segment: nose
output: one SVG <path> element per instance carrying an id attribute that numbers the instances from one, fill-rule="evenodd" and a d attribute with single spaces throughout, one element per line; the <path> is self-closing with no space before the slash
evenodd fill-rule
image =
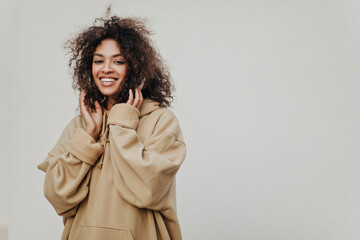
<path id="1" fill-rule="evenodd" d="M 113 72 L 112 64 L 111 61 L 106 61 L 104 64 L 102 70 L 101 68 L 102 72 L 107 73 Z"/>

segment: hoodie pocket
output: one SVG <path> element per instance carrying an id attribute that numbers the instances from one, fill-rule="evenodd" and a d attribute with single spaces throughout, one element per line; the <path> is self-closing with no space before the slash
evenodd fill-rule
<path id="1" fill-rule="evenodd" d="M 110 228 L 98 227 L 81 226 L 81 228 L 79 236 L 77 240 L 125 240 L 133 240 L 133 238 L 130 230 L 126 230 Z"/>

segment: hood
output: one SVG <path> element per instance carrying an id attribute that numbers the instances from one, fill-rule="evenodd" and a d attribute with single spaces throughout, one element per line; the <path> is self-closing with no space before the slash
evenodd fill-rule
<path id="1" fill-rule="evenodd" d="M 160 106 L 159 102 L 156 101 L 151 99 L 145 99 L 140 109 L 140 117 L 144 116 L 145 115 L 149 114 L 154 111 L 160 108 L 162 108 L 162 106 Z"/>

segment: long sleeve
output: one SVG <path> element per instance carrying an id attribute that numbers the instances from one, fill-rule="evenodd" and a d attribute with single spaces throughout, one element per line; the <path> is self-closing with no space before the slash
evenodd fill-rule
<path id="1" fill-rule="evenodd" d="M 185 157 L 186 152 L 186 148 L 178 122 L 173 113 L 168 110 L 162 112 L 157 121 L 155 126 L 145 126 L 153 128 L 152 134 L 144 145 L 139 139 L 136 130 L 139 124 L 139 111 L 135 108 L 127 104 L 116 104 L 110 111 L 107 124 L 109 125 L 109 139 L 111 159 L 113 167 L 114 184 L 121 197 L 130 203 L 140 208 L 146 208 L 156 210 L 161 210 L 166 208 L 168 198 L 175 180 L 175 176 L 179 168 Z"/>
<path id="2" fill-rule="evenodd" d="M 102 146 L 98 143 L 80 127 L 76 127 L 75 121 L 81 121 L 77 118 L 72 121 L 64 130 L 59 140 L 53 149 L 49 153 L 45 161 L 38 166 L 42 171 L 46 172 L 44 187 L 44 194 L 45 196 L 53 206 L 58 214 L 65 217 L 75 214 L 77 205 L 88 195 L 88 185 L 90 178 L 90 174 L 91 168 L 103 152 Z"/>

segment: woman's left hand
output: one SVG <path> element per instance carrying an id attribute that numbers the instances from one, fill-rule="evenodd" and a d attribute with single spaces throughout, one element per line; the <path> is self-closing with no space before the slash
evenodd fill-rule
<path id="1" fill-rule="evenodd" d="M 129 104 L 138 109 L 139 111 L 143 101 L 143 97 L 141 91 L 139 87 L 135 88 L 135 100 L 134 97 L 133 90 L 129 89 L 129 98 L 127 102 L 127 104 Z"/>

